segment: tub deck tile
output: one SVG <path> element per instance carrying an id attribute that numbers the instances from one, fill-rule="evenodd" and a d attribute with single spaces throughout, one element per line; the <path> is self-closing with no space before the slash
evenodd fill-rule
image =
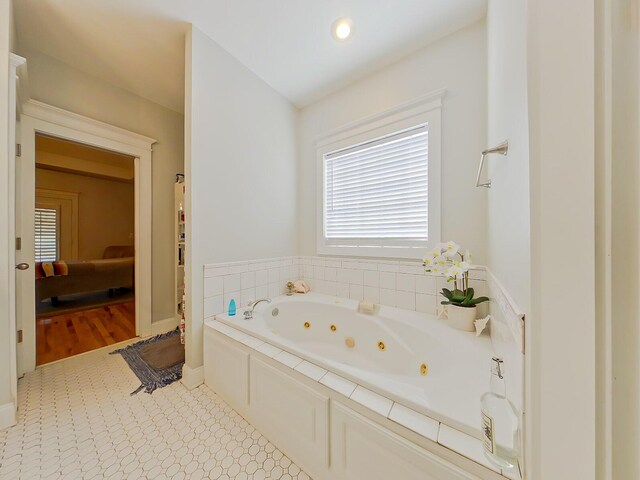
<path id="1" fill-rule="evenodd" d="M 247 335 L 247 337 L 241 340 L 241 344 L 242 343 L 251 348 L 256 349 L 265 342 L 263 342 L 263 341 L 254 337 Z"/>
<path id="2" fill-rule="evenodd" d="M 496 472 L 501 473 L 501 470 L 491 463 L 485 456 L 482 441 L 441 423 L 438 435 L 438 443 Z"/>
<path id="3" fill-rule="evenodd" d="M 272 358 L 278 361 L 284 365 L 289 367 L 293 369 L 303 361 L 301 358 L 289 353 L 285 351 L 283 351 Z"/>
<path id="4" fill-rule="evenodd" d="M 322 384 L 347 397 L 350 397 L 358 385 L 338 375 L 331 372 L 329 372 L 318 381 Z"/>
<path id="5" fill-rule="evenodd" d="M 239 342 L 243 342 L 241 341 L 250 336 L 243 332 L 242 332 L 231 327 L 229 327 L 230 331 L 225 333 L 226 335 L 235 340 Z"/>
<path id="6" fill-rule="evenodd" d="M 212 320 L 214 321 L 210 321 L 211 326 L 217 331 L 226 335 L 228 335 L 233 329 L 225 324 L 216 320 Z"/>
<path id="7" fill-rule="evenodd" d="M 359 385 L 357 387 L 350 397 L 353 400 L 381 415 L 387 418 L 394 402 L 388 398 L 371 391 Z"/>
<path id="8" fill-rule="evenodd" d="M 400 404 L 394 403 L 388 418 L 401 425 L 435 442 L 438 441 L 439 422 Z"/>
<path id="9" fill-rule="evenodd" d="M 282 350 L 270 344 L 265 342 L 257 348 L 257 352 L 258 351 L 271 358 L 275 357 L 277 355 L 282 352 Z"/>
<path id="10" fill-rule="evenodd" d="M 319 381 L 328 371 L 314 364 L 307 361 L 303 361 L 295 367 L 295 370 L 301 373 L 315 381 Z"/>

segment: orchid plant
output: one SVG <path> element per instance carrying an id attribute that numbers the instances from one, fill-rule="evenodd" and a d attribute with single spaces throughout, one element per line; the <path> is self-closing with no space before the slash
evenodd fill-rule
<path id="1" fill-rule="evenodd" d="M 452 241 L 444 243 L 440 243 L 427 253 L 423 260 L 423 264 L 428 272 L 442 275 L 446 277 L 448 282 L 453 282 L 453 290 L 443 288 L 441 294 L 447 299 L 440 303 L 446 305 L 452 305 L 467 308 L 472 308 L 481 303 L 489 301 L 489 298 L 483 297 L 474 298 L 474 289 L 469 286 L 469 271 L 472 265 L 471 260 L 471 255 L 468 250 L 464 256 L 461 252 L 461 246 Z"/>

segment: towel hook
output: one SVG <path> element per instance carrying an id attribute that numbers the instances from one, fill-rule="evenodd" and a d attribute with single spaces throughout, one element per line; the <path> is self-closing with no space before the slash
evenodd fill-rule
<path id="1" fill-rule="evenodd" d="M 486 182 L 481 182 L 481 177 L 483 169 L 486 156 L 490 154 L 498 154 L 506 156 L 508 151 L 508 141 L 505 141 L 497 146 L 492 148 L 487 149 L 482 152 L 475 186 L 478 187 L 491 188 L 491 181 L 489 178 Z"/>

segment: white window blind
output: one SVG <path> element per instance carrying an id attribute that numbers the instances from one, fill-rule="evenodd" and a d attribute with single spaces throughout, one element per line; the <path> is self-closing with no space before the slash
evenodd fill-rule
<path id="1" fill-rule="evenodd" d="M 358 145 L 324 155 L 325 167 L 325 178 L 324 233 L 327 243 L 332 244 L 384 246 L 411 244 L 428 239 L 428 126 L 424 124 Z"/>
<path id="2" fill-rule="evenodd" d="M 58 211 L 53 208 L 44 208 L 36 207 L 35 212 L 35 261 L 40 262 L 56 261 L 58 256 Z"/>

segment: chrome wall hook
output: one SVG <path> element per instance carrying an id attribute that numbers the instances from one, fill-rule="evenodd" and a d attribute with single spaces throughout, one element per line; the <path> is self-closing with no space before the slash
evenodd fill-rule
<path id="1" fill-rule="evenodd" d="M 483 182 L 481 180 L 482 173 L 485 161 L 486 156 L 492 154 L 498 154 L 506 156 L 508 152 L 508 141 L 505 141 L 497 146 L 492 148 L 487 149 L 482 152 L 476 180 L 476 187 L 491 188 L 491 180 L 489 179 Z"/>

